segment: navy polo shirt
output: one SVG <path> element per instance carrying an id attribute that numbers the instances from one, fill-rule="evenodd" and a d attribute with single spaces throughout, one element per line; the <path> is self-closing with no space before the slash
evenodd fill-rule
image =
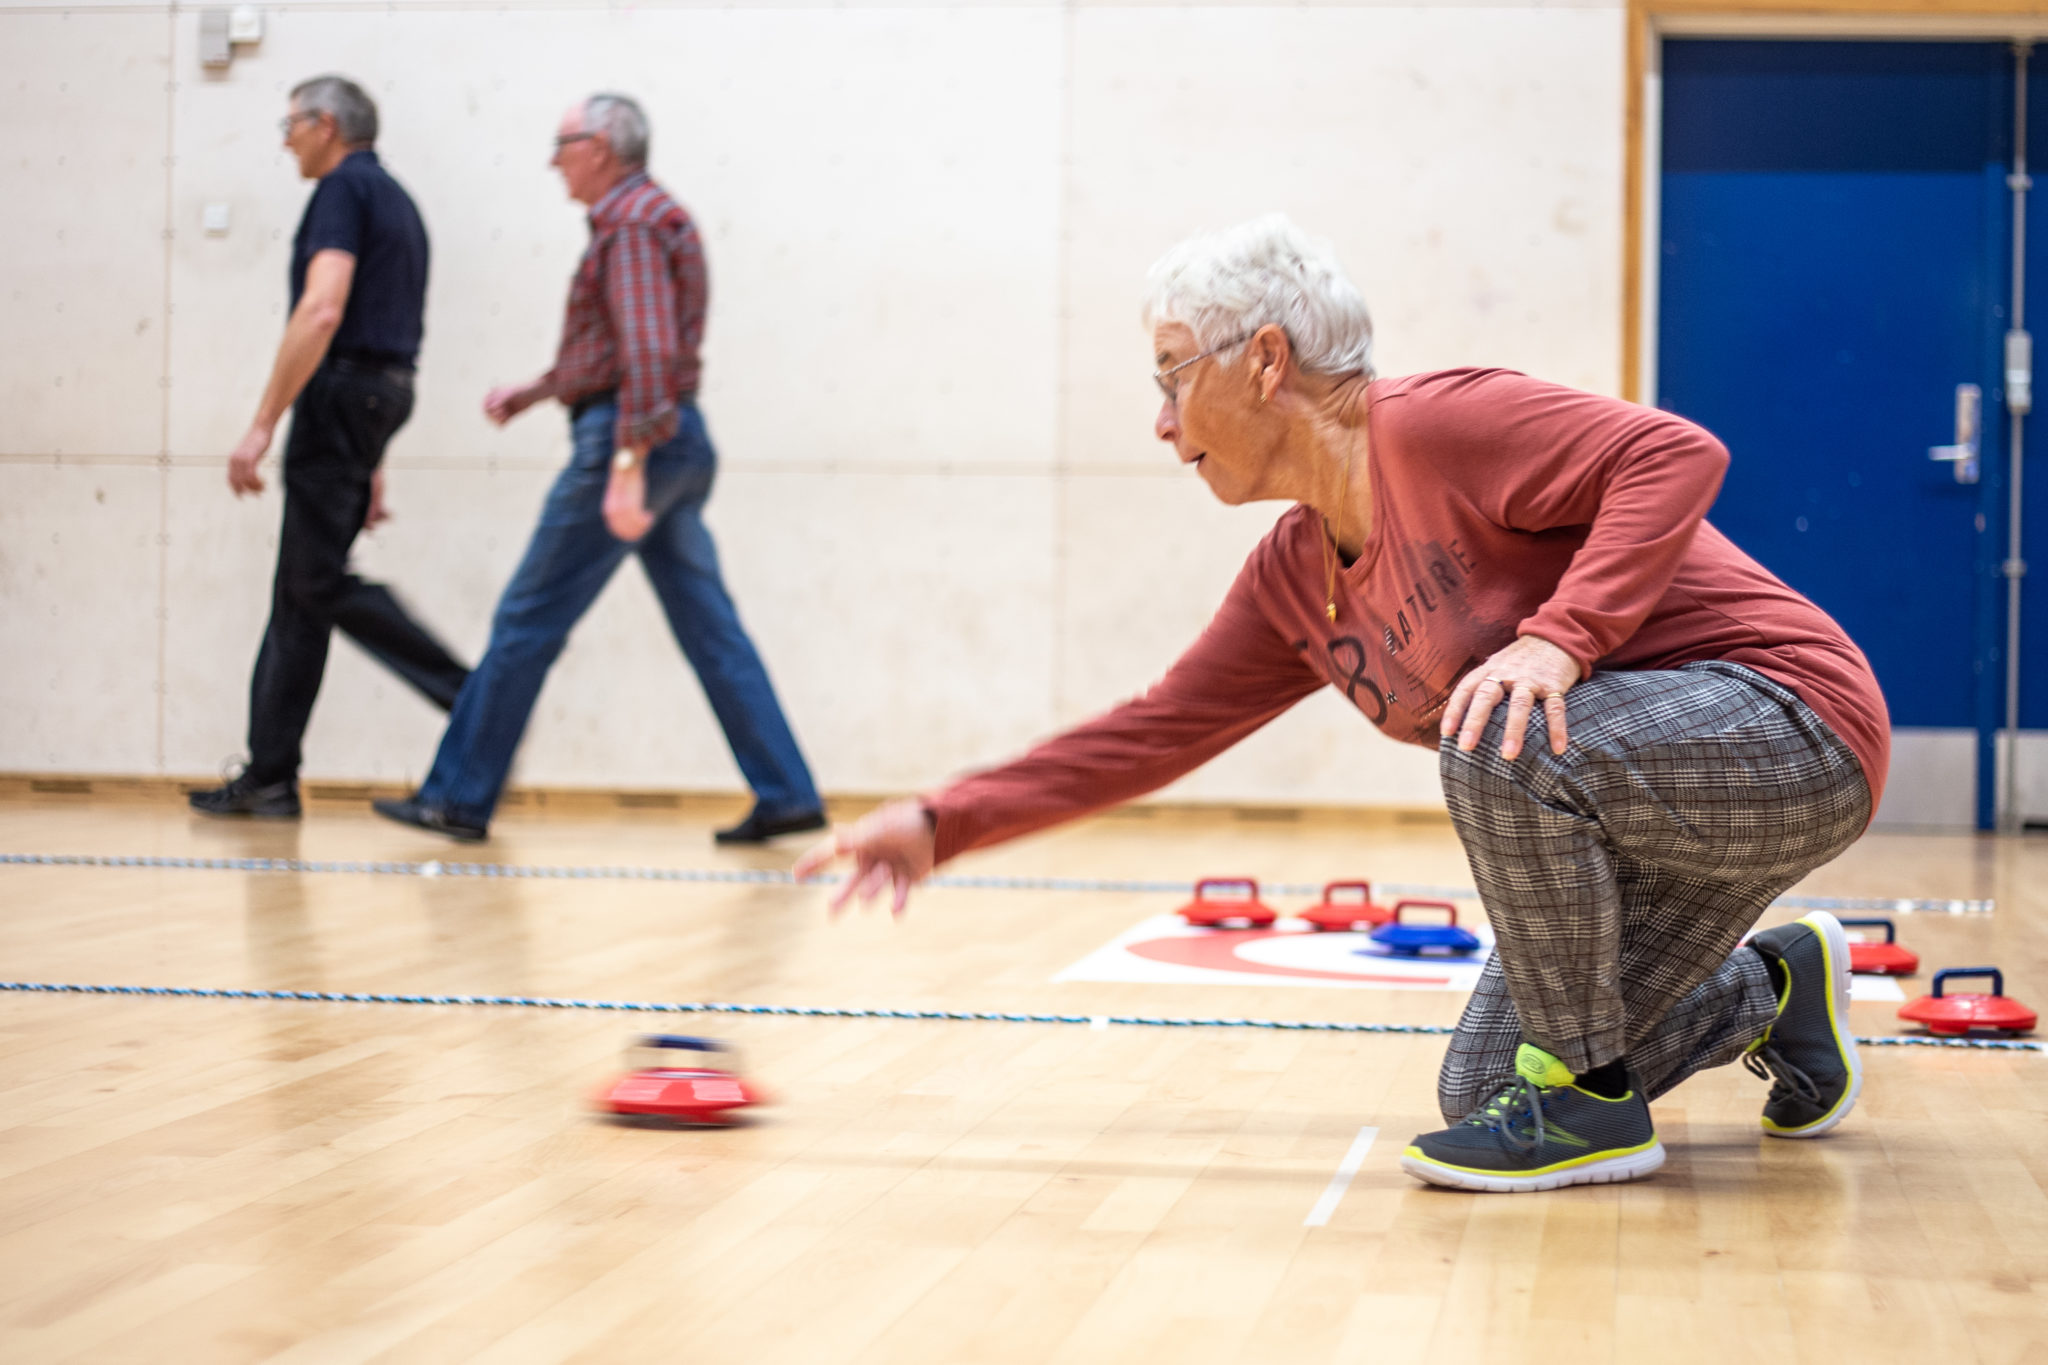
<path id="1" fill-rule="evenodd" d="M 320 250 L 339 249 L 355 257 L 355 273 L 340 326 L 330 344 L 330 354 L 407 363 L 416 359 L 423 333 L 423 311 L 429 252 L 425 227 L 410 196 L 382 167 L 373 150 L 357 150 L 318 183 L 307 204 L 294 240 L 290 277 L 292 308 L 302 297 L 309 262 Z"/>

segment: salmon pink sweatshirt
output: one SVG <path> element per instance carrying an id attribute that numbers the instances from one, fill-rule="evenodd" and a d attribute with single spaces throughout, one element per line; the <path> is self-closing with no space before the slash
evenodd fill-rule
<path id="1" fill-rule="evenodd" d="M 1252 552 L 1211 622 L 1160 681 L 1141 695 L 1004 763 L 927 794 L 940 861 L 1156 791 L 1244 738 L 1320 687 L 1331 686 L 1392 739 L 1435 748 L 1441 715 L 1457 682 L 1519 635 L 1536 635 L 1565 649 L 1583 670 L 1660 670 L 1703 659 L 1740 663 L 1786 686 L 1814 710 L 1859 759 L 1875 810 L 1887 770 L 1890 722 L 1869 662 L 1832 618 L 1763 568 L 1703 519 L 1727 467 L 1728 453 L 1707 431 L 1673 414 L 1499 370 L 1461 369 L 1376 381 L 1369 385 L 1367 427 L 1372 525 L 1360 556 L 1338 575 L 1335 624 L 1327 618 L 1321 516 L 1304 504 L 1287 511 Z"/>

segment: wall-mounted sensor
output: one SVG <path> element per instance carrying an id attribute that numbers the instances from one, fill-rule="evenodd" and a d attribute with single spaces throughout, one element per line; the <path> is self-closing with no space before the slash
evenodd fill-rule
<path id="1" fill-rule="evenodd" d="M 232 63 L 232 50 L 229 35 L 229 15 L 226 9 L 204 9 L 199 14 L 198 48 L 202 66 L 209 69 L 224 69 Z"/>
<path id="2" fill-rule="evenodd" d="M 225 236 L 229 232 L 231 224 L 231 213 L 229 204 L 222 202 L 214 202 L 203 205 L 202 220 L 204 232 L 210 236 Z"/>
<path id="3" fill-rule="evenodd" d="M 202 66 L 209 69 L 225 69 L 232 64 L 234 44 L 253 44 L 260 41 L 263 29 L 263 15 L 256 6 L 244 4 L 232 8 L 210 8 L 199 11 L 199 52 Z"/>

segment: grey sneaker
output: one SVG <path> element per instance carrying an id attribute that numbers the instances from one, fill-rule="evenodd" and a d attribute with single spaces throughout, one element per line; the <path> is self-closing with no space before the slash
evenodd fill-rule
<path id="1" fill-rule="evenodd" d="M 1646 1176 L 1662 1166 L 1665 1157 L 1640 1090 L 1609 1100 L 1575 1086 L 1572 1074 L 1553 1055 L 1525 1043 L 1517 1052 L 1517 1077 L 1456 1126 L 1417 1137 L 1403 1154 L 1402 1169 L 1431 1184 L 1488 1192 L 1528 1192 L 1581 1184 L 1614 1183 Z"/>
<path id="2" fill-rule="evenodd" d="M 1818 910 L 1795 922 L 1755 935 L 1749 945 L 1782 971 L 1779 1013 L 1764 1038 L 1753 1045 L 1743 1060 L 1749 1071 L 1774 1082 L 1762 1112 L 1761 1126 L 1768 1135 L 1785 1138 L 1813 1138 L 1834 1129 L 1853 1108 L 1861 1088 L 1862 1070 L 1849 1022 L 1850 974 L 1848 939 L 1839 921 L 1831 914 Z"/>
<path id="3" fill-rule="evenodd" d="M 268 785 L 258 785 L 243 774 L 230 779 L 218 788 L 189 790 L 187 794 L 191 808 L 198 812 L 219 816 L 246 816 L 260 818 L 295 819 L 301 816 L 301 805 L 295 781 L 288 780 Z"/>

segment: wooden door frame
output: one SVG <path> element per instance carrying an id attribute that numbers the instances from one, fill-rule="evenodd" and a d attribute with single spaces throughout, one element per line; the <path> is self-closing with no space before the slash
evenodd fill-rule
<path id="1" fill-rule="evenodd" d="M 1792 0 L 1628 0 L 1626 50 L 1621 380 L 1623 397 L 1644 400 L 1648 263 L 1644 238 L 1651 211 L 1647 131 L 1652 114 L 1646 94 L 1656 44 L 1665 36 L 1968 38 L 2033 37 L 2048 41 L 2048 0 Z"/>

